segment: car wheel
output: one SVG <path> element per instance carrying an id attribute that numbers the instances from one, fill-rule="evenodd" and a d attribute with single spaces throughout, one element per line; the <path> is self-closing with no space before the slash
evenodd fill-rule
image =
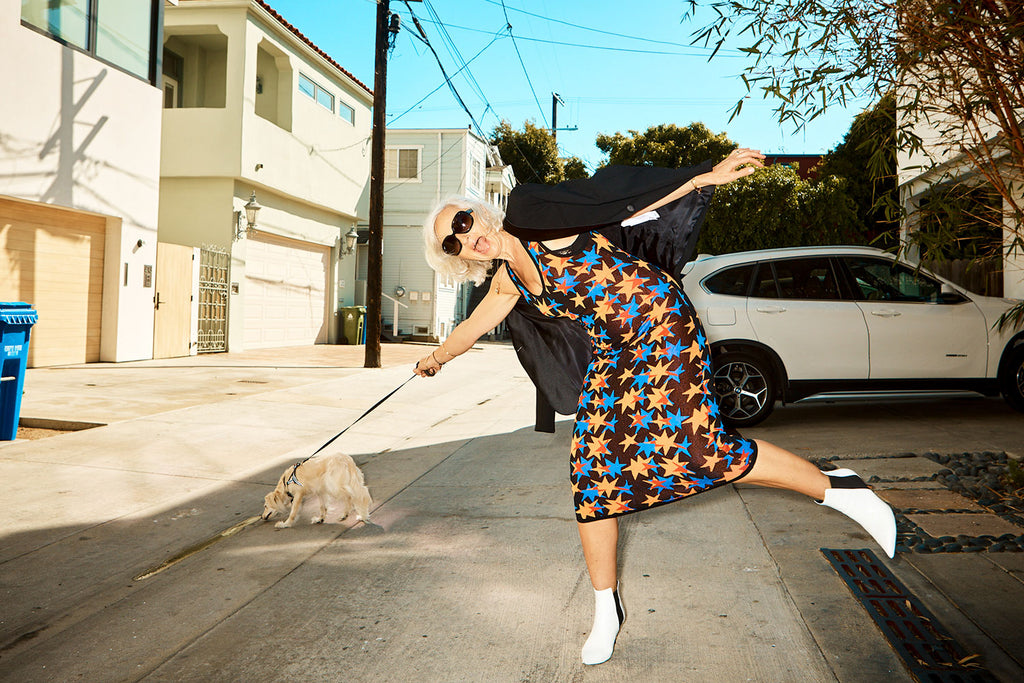
<path id="1" fill-rule="evenodd" d="M 1024 344 L 1012 351 L 1000 376 L 1000 390 L 1007 403 L 1016 410 L 1024 412 Z"/>
<path id="2" fill-rule="evenodd" d="M 718 401 L 721 414 L 726 424 L 733 426 L 750 426 L 759 423 L 768 417 L 774 408 L 776 388 L 774 377 L 768 363 L 754 355 L 731 353 L 727 353 L 715 359 L 715 370 L 713 380 L 713 390 Z"/>

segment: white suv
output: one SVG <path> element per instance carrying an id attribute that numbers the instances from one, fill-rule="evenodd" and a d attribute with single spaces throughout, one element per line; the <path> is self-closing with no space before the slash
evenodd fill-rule
<path id="1" fill-rule="evenodd" d="M 777 399 L 788 402 L 825 392 L 965 389 L 992 395 L 1001 393 L 1013 408 L 1024 411 L 1024 331 L 994 329 L 995 320 L 1015 301 L 976 295 L 942 278 L 895 259 L 893 255 L 874 248 L 829 246 L 765 250 L 700 257 L 683 268 L 683 285 L 701 320 L 711 346 L 715 370 L 714 387 L 725 420 L 737 426 L 757 424 L 770 414 Z"/>

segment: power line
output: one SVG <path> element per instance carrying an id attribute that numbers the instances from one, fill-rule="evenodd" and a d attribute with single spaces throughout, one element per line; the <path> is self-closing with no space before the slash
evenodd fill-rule
<path id="1" fill-rule="evenodd" d="M 517 36 L 519 40 L 569 47 L 615 52 L 664 56 L 689 57 L 697 57 L 706 58 L 708 53 L 700 48 L 690 48 L 690 52 L 667 51 L 605 46 L 601 45 L 574 43 L 522 36 Z M 490 31 L 466 26 L 447 24 L 448 27 L 469 32 L 484 33 L 490 34 Z M 720 51 L 719 56 L 726 58 L 747 58 L 747 55 L 741 53 L 727 54 Z"/>
<path id="2" fill-rule="evenodd" d="M 650 44 L 659 44 L 677 47 L 701 50 L 706 54 L 712 52 L 714 48 L 695 48 L 692 46 L 674 42 L 657 40 L 641 36 L 630 35 L 599 29 L 549 17 L 513 7 L 511 11 L 516 12 L 541 19 L 546 21 L 571 27 L 586 31 L 622 38 L 641 41 Z M 483 0 L 486 2 L 496 6 L 500 5 L 504 7 L 504 2 L 499 2 L 499 0 Z M 737 52 L 737 56 L 747 56 L 735 51 L 728 52 Z M 722 54 L 721 50 L 718 54 Z"/>
<path id="3" fill-rule="evenodd" d="M 534 99 L 541 114 L 541 119 L 544 123 L 544 128 L 549 128 L 543 107 L 541 105 L 518 47 L 515 36 L 513 35 L 512 26 L 508 18 L 507 9 L 503 0 L 500 2 L 505 13 L 506 27 L 508 34 L 511 39 L 528 84 L 533 95 Z"/>
<path id="4" fill-rule="evenodd" d="M 447 81 L 445 81 L 431 91 L 426 95 L 404 111 L 391 120 L 389 124 L 393 124 L 418 106 L 446 85 Z M 490 42 L 486 45 L 472 57 L 457 71 L 451 75 L 456 76 L 464 70 L 468 70 L 469 65 L 495 42 L 503 36 L 495 35 Z M 488 102 L 484 114 L 488 109 L 493 110 Z"/>
<path id="5" fill-rule="evenodd" d="M 429 48 L 435 59 L 452 93 L 469 117 L 471 122 L 476 128 L 481 137 L 486 137 L 481 127 L 459 94 L 447 73 L 436 51 L 427 37 L 426 33 L 418 19 L 412 11 L 407 2 L 406 3 L 414 24 L 419 32 L 421 40 Z"/>

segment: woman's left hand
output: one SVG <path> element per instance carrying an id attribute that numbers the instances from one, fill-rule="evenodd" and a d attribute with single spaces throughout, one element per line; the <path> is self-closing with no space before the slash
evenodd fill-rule
<path id="1" fill-rule="evenodd" d="M 713 170 L 694 179 L 697 186 L 710 185 L 721 185 L 752 174 L 759 168 L 763 168 L 765 156 L 758 150 L 746 148 L 739 148 L 734 150 L 722 161 L 714 166 Z"/>

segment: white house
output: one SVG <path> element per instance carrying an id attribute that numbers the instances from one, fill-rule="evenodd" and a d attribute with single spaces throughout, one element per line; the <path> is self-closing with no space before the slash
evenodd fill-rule
<path id="1" fill-rule="evenodd" d="M 164 273 L 181 271 L 179 278 L 165 277 L 166 293 L 160 285 L 157 325 L 158 356 L 332 342 L 337 338 L 337 307 L 354 303 L 355 258 L 346 243 L 355 241 L 357 223 L 367 216 L 372 92 L 262 0 L 182 0 L 166 10 L 162 51 L 163 144 L 160 165 L 159 251 Z M 248 229 L 244 208 L 253 196 L 260 207 L 253 229 Z M 191 310 L 182 304 L 192 298 Z"/>
<path id="2" fill-rule="evenodd" d="M 984 184 L 984 180 L 970 164 L 966 156 L 959 148 L 961 144 L 969 149 L 974 145 L 970 133 L 950 117 L 938 111 L 936 107 L 927 107 L 927 111 L 911 122 L 914 131 L 922 140 L 922 149 L 912 151 L 898 149 L 898 179 L 901 202 L 909 217 L 902 228 L 903 238 L 918 227 L 915 212 L 935 188 L 954 182 Z M 1002 265 L 1003 295 L 1011 298 L 1024 299 L 1024 254 L 1019 250 L 1007 255 L 1004 250 Z M 1014 237 L 1024 233 L 1008 202 L 1003 200 L 1004 244 L 1008 245 Z M 898 125 L 905 125 L 907 114 L 902 108 L 897 107 Z M 1010 184 L 1011 190 L 1022 193 L 1024 189 L 1019 181 Z M 914 98 L 914 92 L 909 90 L 901 95 L 905 98 Z M 1024 205 L 1024 196 L 1017 196 L 1017 206 Z M 1004 177 L 1012 172 L 1007 168 Z M 990 134 L 995 135 L 994 125 Z"/>
<path id="3" fill-rule="evenodd" d="M 163 0 L 105 0 L 101 3 L 0 0 L 0 92 L 4 93 L 0 114 L 0 301 L 27 301 L 39 310 L 39 322 L 33 329 L 29 360 L 32 366 L 151 358 L 153 346 L 154 290 L 158 219 L 161 106 L 159 71 Z"/>
<path id="4" fill-rule="evenodd" d="M 389 129 L 386 134 L 383 258 L 382 316 L 385 333 L 396 327 L 400 335 L 443 340 L 466 315 L 466 294 L 473 284 L 460 288 L 457 283 L 438 277 L 425 261 L 422 233 L 423 220 L 439 200 L 451 195 L 469 196 L 503 207 L 515 182 L 511 167 L 503 164 L 497 149 L 469 129 Z M 359 249 L 359 278 L 361 291 L 365 292 L 367 250 L 364 244 Z"/>

